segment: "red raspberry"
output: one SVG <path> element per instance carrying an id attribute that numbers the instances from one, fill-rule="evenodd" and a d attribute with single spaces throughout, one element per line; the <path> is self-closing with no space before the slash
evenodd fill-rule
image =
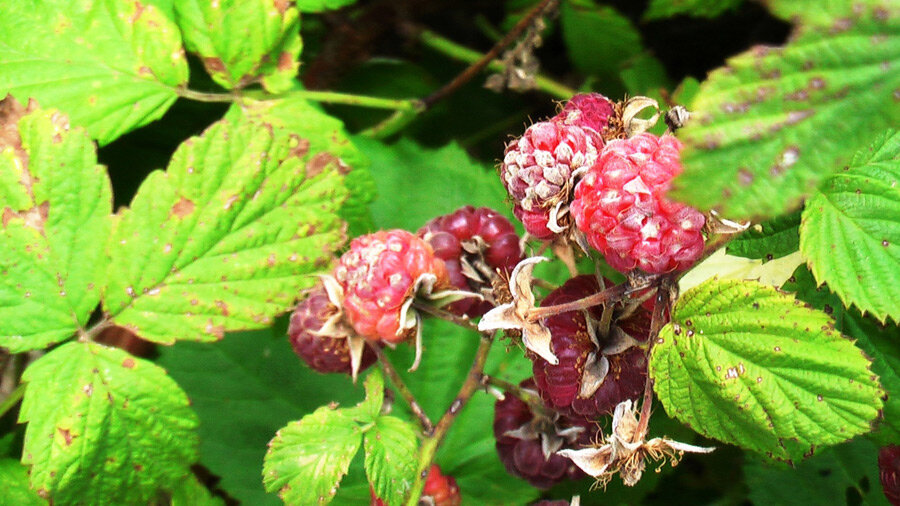
<path id="1" fill-rule="evenodd" d="M 616 405 L 625 400 L 638 398 L 643 392 L 647 374 L 647 361 L 643 350 L 638 347 L 631 347 L 620 353 L 604 355 L 591 338 L 584 313 L 580 311 L 570 311 L 546 318 L 545 323 L 551 333 L 551 347 L 560 363 L 553 365 L 529 351 L 528 355 L 533 362 L 534 380 L 543 399 L 550 406 L 561 411 L 587 417 L 612 413 Z M 599 284 L 593 275 L 583 275 L 571 279 L 548 295 L 542 302 L 542 306 L 558 305 L 580 299 L 599 291 Z M 618 328 L 640 342 L 647 341 L 651 314 L 642 307 L 638 307 L 633 314 L 623 321 L 616 320 L 612 324 L 609 336 L 597 335 L 601 346 L 606 346 Z M 595 361 L 605 357 L 609 364 L 609 370 L 597 389 L 587 397 L 580 396 L 584 371 L 592 353 Z M 601 317 L 601 307 L 596 307 L 589 310 L 592 318 L 599 321 Z"/>
<path id="2" fill-rule="evenodd" d="M 892 445 L 881 448 L 878 457 L 878 465 L 880 469 L 880 479 L 885 496 L 892 505 L 896 506 L 900 505 L 900 446 Z"/>
<path id="3" fill-rule="evenodd" d="M 531 125 L 520 138 L 507 145 L 500 171 L 502 181 L 514 201 L 515 213 L 523 222 L 528 232 L 538 238 L 548 239 L 557 233 L 548 228 L 551 213 L 558 204 L 568 204 L 575 177 L 590 168 L 597 158 L 602 141 L 596 131 L 553 121 L 543 121 Z"/>
<path id="4" fill-rule="evenodd" d="M 460 491 L 455 479 L 451 476 L 443 475 L 437 465 L 433 464 L 426 478 L 422 495 L 423 500 L 430 499 L 432 506 L 459 506 L 461 503 Z M 384 501 L 376 496 L 373 489 L 370 486 L 371 506 L 385 506 Z"/>
<path id="5" fill-rule="evenodd" d="M 423 240 L 404 230 L 388 230 L 358 237 L 351 242 L 350 249 L 342 257 L 333 274 L 344 291 L 343 309 L 347 318 L 359 335 L 370 340 L 382 340 L 389 343 L 402 342 L 413 335 L 407 321 L 402 321 L 421 280 L 430 277 L 436 287 L 449 287 L 448 273 L 443 261 L 435 256 L 431 247 Z"/>
<path id="6" fill-rule="evenodd" d="M 598 160 L 577 184 L 571 208 L 578 229 L 585 233 L 590 244 L 603 254 L 609 265 L 621 272 L 628 272 L 637 267 L 648 273 L 664 273 L 689 268 L 703 252 L 704 240 L 701 230 L 705 222 L 703 214 L 689 206 L 669 200 L 666 195 L 672 179 L 682 171 L 680 160 L 681 143 L 672 136 L 659 137 L 645 133 L 628 139 L 611 141 L 607 144 Z"/>
<path id="7" fill-rule="evenodd" d="M 433 248 L 436 256 L 445 262 L 451 284 L 460 289 L 490 295 L 492 286 L 491 281 L 498 270 L 508 275 L 522 258 L 520 240 L 512 224 L 505 217 L 493 210 L 485 207 L 477 208 L 466 206 L 450 214 L 434 218 L 418 231 L 418 235 L 426 240 Z M 448 308 L 451 312 L 479 316 L 494 306 L 488 300 L 479 304 L 477 299 L 471 298 L 452 303 Z"/>
<path id="8" fill-rule="evenodd" d="M 598 93 L 575 94 L 565 105 L 560 113 L 551 120 L 590 129 L 602 135 L 609 125 L 609 119 L 615 115 L 615 104 L 606 97 Z"/>
<path id="9" fill-rule="evenodd" d="M 329 300 L 325 288 L 319 284 L 307 298 L 299 303 L 291 316 L 288 333 L 293 350 L 313 369 L 322 373 L 352 373 L 348 340 L 346 336 L 331 336 L 318 334 L 327 320 L 338 313 L 339 309 Z M 360 370 L 364 370 L 373 364 L 377 356 L 366 345 L 362 355 Z"/>
<path id="10" fill-rule="evenodd" d="M 558 413 L 552 412 L 559 419 L 552 420 L 543 415 L 536 415 L 526 403 L 511 394 L 507 394 L 504 400 L 496 402 L 493 427 L 498 455 L 510 474 L 523 478 L 534 486 L 540 488 L 548 488 L 562 481 L 579 479 L 586 476 L 572 461 L 556 454 L 557 450 L 564 448 L 578 448 L 589 445 L 596 429 L 593 423 L 584 419 L 560 417 Z M 534 380 L 528 379 L 519 384 L 523 389 L 534 390 Z"/>

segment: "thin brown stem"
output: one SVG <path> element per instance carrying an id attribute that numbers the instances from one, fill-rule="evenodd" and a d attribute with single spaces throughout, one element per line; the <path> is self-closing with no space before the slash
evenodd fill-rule
<path id="1" fill-rule="evenodd" d="M 675 281 L 674 276 L 666 276 L 660 280 L 660 285 L 657 291 L 653 310 L 651 318 L 649 337 L 646 352 L 648 359 L 653 346 L 658 338 L 659 333 L 665 322 L 665 315 L 666 311 L 671 311 L 673 288 Z M 646 433 L 651 415 L 653 396 L 653 380 L 648 371 L 644 390 L 639 423 L 636 432 L 643 437 Z"/>
<path id="2" fill-rule="evenodd" d="M 457 315 L 443 309 L 424 303 L 417 301 L 413 301 L 413 308 L 429 315 L 452 322 L 460 326 L 477 332 L 479 327 L 466 317 Z"/>
<path id="3" fill-rule="evenodd" d="M 533 321 L 554 315 L 572 311 L 587 309 L 602 304 L 610 302 L 618 302 L 622 300 L 630 294 L 644 289 L 652 285 L 652 279 L 641 280 L 638 285 L 621 284 L 601 291 L 586 297 L 570 302 L 556 305 L 533 308 L 528 312 L 528 318 Z"/>
<path id="4" fill-rule="evenodd" d="M 434 429 L 432 422 L 418 403 L 410 389 L 406 385 L 380 346 L 369 346 L 375 352 L 382 370 L 392 384 L 409 406 L 411 411 L 416 417 L 423 431 L 426 435 L 431 433 Z"/>
<path id="5" fill-rule="evenodd" d="M 455 92 L 490 64 L 499 55 L 502 50 L 514 42 L 536 19 L 547 11 L 555 4 L 557 0 L 543 0 L 530 10 L 510 31 L 476 62 L 472 64 L 450 82 L 425 98 L 422 103 L 429 108 L 439 101 Z"/>

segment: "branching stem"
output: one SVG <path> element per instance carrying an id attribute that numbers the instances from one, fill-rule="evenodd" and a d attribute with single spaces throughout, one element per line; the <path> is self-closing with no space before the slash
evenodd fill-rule
<path id="1" fill-rule="evenodd" d="M 389 380 L 404 399 L 417 419 L 422 429 L 426 434 L 431 433 L 434 429 L 432 422 L 416 400 L 412 392 L 406 385 L 380 346 L 369 346 L 375 352 L 382 370 Z"/>
<path id="2" fill-rule="evenodd" d="M 529 311 L 528 316 L 532 321 L 567 312 L 586 309 L 609 302 L 617 302 L 622 300 L 630 294 L 647 288 L 652 285 L 653 280 L 648 278 L 635 285 L 623 284 L 617 285 L 586 297 L 570 302 L 556 305 L 533 308 Z"/>
<path id="3" fill-rule="evenodd" d="M 464 328 L 478 332 L 478 326 L 466 317 L 457 315 L 443 309 L 424 303 L 417 301 L 413 301 L 413 308 L 417 310 L 430 315 L 453 323 Z"/>

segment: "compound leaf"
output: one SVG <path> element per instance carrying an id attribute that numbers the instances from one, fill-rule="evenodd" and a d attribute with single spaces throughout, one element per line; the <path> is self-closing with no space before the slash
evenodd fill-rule
<path id="1" fill-rule="evenodd" d="M 214 2 L 207 0 L 182 0 L 174 3 L 176 19 L 181 30 L 188 50 L 197 54 L 215 82 L 229 89 L 241 88 L 259 80 L 268 91 L 276 93 L 290 89 L 299 66 L 298 58 L 302 48 L 302 43 L 299 32 L 300 21 L 298 9 L 291 2 L 266 0 L 222 0 Z"/>
<path id="2" fill-rule="evenodd" d="M 687 144 L 683 156 L 685 171 L 674 181 L 674 196 L 705 210 L 715 208 L 731 219 L 775 216 L 796 207 L 822 180 L 848 162 L 858 146 L 868 145 L 881 131 L 900 122 L 900 108 L 895 107 L 900 80 L 900 10 L 861 5 L 851 18 L 831 19 L 829 25 L 801 25 L 785 47 L 756 47 L 729 60 L 727 66 L 712 72 L 692 104 L 693 117 L 679 135 Z"/>
<path id="3" fill-rule="evenodd" d="M 107 144 L 124 133 L 159 118 L 177 98 L 176 87 L 187 84 L 188 68 L 177 27 L 155 5 L 129 0 L 37 0 L 30 2 L 7 2 L 0 20 L 0 96 L 10 92 L 24 99 L 32 96 L 45 105 L 58 108 L 69 115 L 73 123 L 84 127 L 101 144 Z"/>
<path id="4" fill-rule="evenodd" d="M 263 480 L 267 491 L 276 492 L 289 505 L 318 504 L 329 502 L 335 493 L 362 441 L 362 431 L 355 421 L 342 410 L 329 407 L 321 407 L 314 412 L 282 428 L 271 441 L 264 461 Z"/>
<path id="5" fill-rule="evenodd" d="M 11 506 L 46 506 L 48 503 L 29 487 L 27 468 L 15 459 L 7 458 L 2 458 L 0 461 L 0 488 L 3 492 L 3 496 L 0 500 L 0 504 Z"/>
<path id="6" fill-rule="evenodd" d="M 71 342 L 53 350 L 26 369 L 23 379 L 28 385 L 19 416 L 19 422 L 27 422 L 22 462 L 30 466 L 31 487 L 61 504 L 74 503 L 119 504 L 146 503 L 162 488 L 172 488 L 190 472 L 189 467 L 197 458 L 196 416 L 191 409 L 186 395 L 160 367 L 116 349 L 93 343 Z"/>
<path id="7" fill-rule="evenodd" d="M 103 277 L 102 246 L 109 236 L 112 199 L 109 179 L 103 167 L 97 164 L 94 146 L 82 128 L 70 128 L 67 118 L 58 112 L 38 109 L 33 101 L 26 107 L 9 97 L 0 102 L 0 199 L 2 205 L 2 228 L 0 232 L 0 345 L 15 353 L 41 348 L 69 337 L 86 322 L 99 301 Z"/>
<path id="8" fill-rule="evenodd" d="M 334 160 L 312 156 L 295 137 L 291 143 L 257 124 L 220 122 L 209 128 L 202 136 L 189 139 L 176 151 L 166 172 L 155 171 L 143 183 L 129 208 L 119 215 L 114 227 L 108 284 L 104 293 L 104 306 L 114 321 L 144 338 L 161 343 L 171 343 L 176 339 L 211 340 L 220 339 L 225 331 L 269 326 L 272 317 L 289 309 L 300 291 L 316 282 L 312 274 L 328 265 L 344 238 L 344 225 L 336 214 L 346 193 Z"/>
<path id="9" fill-rule="evenodd" d="M 755 282 L 710 280 L 686 292 L 675 306 L 671 322 L 664 327 L 652 353 L 650 366 L 657 394 L 668 413 L 704 435 L 760 452 L 778 460 L 797 460 L 812 453 L 817 448 L 837 443 L 868 431 L 878 415 L 883 391 L 869 369 L 870 361 L 853 343 L 834 329 L 834 321 L 825 313 L 807 307 L 792 297 Z"/>
<path id="10" fill-rule="evenodd" d="M 889 132 L 867 149 L 858 153 L 846 169 L 828 178 L 808 202 L 803 213 L 800 231 L 800 247 L 815 277 L 820 283 L 827 282 L 831 290 L 838 294 L 847 306 L 855 305 L 864 312 L 870 312 L 882 321 L 889 317 L 900 321 L 900 132 Z"/>
<path id="11" fill-rule="evenodd" d="M 385 504 L 389 506 L 401 504 L 416 476 L 418 443 L 416 432 L 410 423 L 392 416 L 382 416 L 377 419 L 374 426 L 366 432 L 364 443 L 365 453 L 365 470 L 376 496 L 383 500 Z"/>

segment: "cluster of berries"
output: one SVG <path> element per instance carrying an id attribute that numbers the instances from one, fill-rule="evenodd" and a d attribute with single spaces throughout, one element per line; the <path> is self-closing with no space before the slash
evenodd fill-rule
<path id="1" fill-rule="evenodd" d="M 530 235 L 545 241 L 571 241 L 598 249 L 611 267 L 628 274 L 637 269 L 653 275 L 688 268 L 702 254 L 704 217 L 699 211 L 665 197 L 671 181 L 681 170 L 679 155 L 681 144 L 673 137 L 640 133 L 627 138 L 626 104 L 614 104 L 598 93 L 574 96 L 557 116 L 530 126 L 522 137 L 508 145 L 499 172 L 514 204 L 514 212 Z M 415 340 L 418 358 L 422 348 L 418 308 L 423 304 L 437 305 L 458 316 L 476 318 L 515 304 L 521 288 L 516 277 L 523 267 L 523 242 L 507 219 L 492 209 L 466 207 L 428 222 L 415 234 L 401 230 L 382 231 L 355 238 L 332 272 L 299 303 L 290 321 L 289 336 L 296 353 L 316 371 L 355 374 L 375 362 L 379 347 Z M 495 405 L 494 431 L 498 453 L 509 472 L 543 489 L 563 480 L 582 478 L 585 474 L 558 450 L 576 450 L 600 439 L 595 418 L 611 414 L 620 403 L 638 398 L 645 388 L 647 373 L 646 345 L 652 315 L 639 299 L 544 315 L 540 324 L 549 334 L 549 351 L 537 353 L 523 336 L 534 375 Z M 575 276 L 543 298 L 542 308 L 577 301 L 606 289 L 609 282 L 594 275 Z M 433 468 L 431 474 L 457 501 L 432 493 L 435 504 L 458 504 L 456 485 Z M 533 303 L 529 284 L 525 290 Z"/>

